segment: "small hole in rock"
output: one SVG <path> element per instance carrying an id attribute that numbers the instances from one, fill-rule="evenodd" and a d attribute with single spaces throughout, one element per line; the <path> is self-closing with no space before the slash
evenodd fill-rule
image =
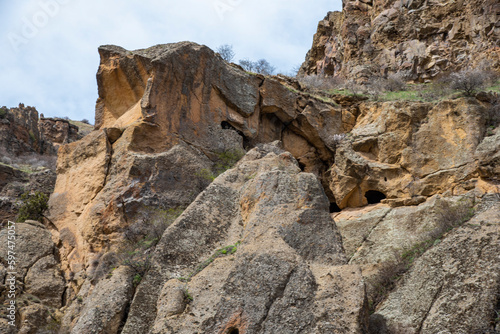
<path id="1" fill-rule="evenodd" d="M 231 129 L 236 130 L 229 122 L 225 121 L 221 122 L 221 125 L 222 129 Z"/>
<path id="2" fill-rule="evenodd" d="M 239 330 L 237 328 L 233 328 L 229 330 L 228 333 L 229 334 L 239 334 Z"/>
<path id="3" fill-rule="evenodd" d="M 331 214 L 332 213 L 341 212 L 342 211 L 338 205 L 334 202 L 332 202 L 331 201 L 330 206 L 329 210 Z"/>
<path id="4" fill-rule="evenodd" d="M 384 199 L 386 199 L 386 195 L 381 192 L 373 190 L 370 190 L 365 193 L 365 196 L 368 202 L 368 204 L 374 204 L 379 203 Z"/>
<path id="5" fill-rule="evenodd" d="M 302 170 L 300 171 L 304 171 L 306 166 L 304 163 L 299 162 L 299 168 Z"/>
<path id="6" fill-rule="evenodd" d="M 387 177 L 384 177 L 384 181 L 387 182 Z"/>

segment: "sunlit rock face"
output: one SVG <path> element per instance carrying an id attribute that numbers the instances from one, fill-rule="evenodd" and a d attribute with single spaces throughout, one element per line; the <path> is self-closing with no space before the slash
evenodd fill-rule
<path id="1" fill-rule="evenodd" d="M 469 67 L 485 66 L 489 69 L 500 70 L 500 28 L 499 24 L 500 4 L 495 0 L 455 1 L 412 0 L 362 1 L 343 1 L 343 12 L 330 12 L 319 24 L 312 46 L 301 69 L 301 74 L 315 74 L 346 77 L 363 81 L 374 75 L 401 72 L 409 79 L 423 81 L 435 78 L 440 74 Z"/>

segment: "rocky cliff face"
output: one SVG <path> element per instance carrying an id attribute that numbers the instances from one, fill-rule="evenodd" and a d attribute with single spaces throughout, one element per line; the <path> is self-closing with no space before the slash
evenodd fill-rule
<path id="1" fill-rule="evenodd" d="M 70 143 L 78 140 L 83 137 L 79 134 L 79 128 L 75 125 L 72 124 L 67 120 L 59 118 L 49 118 L 41 117 L 39 121 L 39 128 L 44 138 L 49 141 L 54 145 L 56 149 L 62 144 Z"/>
<path id="2" fill-rule="evenodd" d="M 414 0 L 383 1 L 361 0 L 354 1 L 343 0 L 343 12 L 331 12 L 320 22 L 312 46 L 301 69 L 301 74 L 316 74 L 332 76 L 341 76 L 355 79 L 364 80 L 369 77 L 401 72 L 411 79 L 421 81 L 429 80 L 444 72 L 470 67 L 486 66 L 500 70 L 500 4 L 495 0 L 454 1 Z"/>
<path id="3" fill-rule="evenodd" d="M 132 51 L 113 46 L 100 47 L 101 61 L 98 72 L 99 94 L 96 110 L 96 130 L 79 141 L 59 147 L 56 187 L 49 201 L 49 219 L 42 225 L 32 221 L 20 225 L 20 247 L 27 256 L 20 259 L 22 305 L 18 311 L 22 333 L 35 333 L 39 328 L 61 333 L 245 333 L 485 333 L 500 329 L 497 318 L 500 286 L 498 236 L 500 129 L 486 120 L 498 96 L 486 94 L 433 103 L 364 101 L 350 97 L 334 96 L 327 98 L 306 93 L 292 78 L 255 76 L 228 64 L 207 47 L 185 42 Z M 163 230 L 157 230 L 157 218 L 180 208 L 184 212 Z M 36 254 L 31 246 L 41 244 Z M 0 241 L 8 236 L 2 229 Z M 241 160 L 234 166 L 227 160 Z M 0 291 L 3 303 L 6 291 Z"/>
<path id="4" fill-rule="evenodd" d="M 78 127 L 71 124 L 66 120 L 55 118 L 48 118 L 40 117 L 36 108 L 19 104 L 18 108 L 10 108 L 2 107 L 0 115 L 0 147 L 5 150 L 4 154 L 8 156 L 12 155 L 16 156 L 37 153 L 35 154 L 55 155 L 60 144 L 73 142 L 81 138 L 78 132 Z"/>
<path id="5" fill-rule="evenodd" d="M 100 48 L 101 62 L 98 74 L 99 92 L 96 115 L 96 131 L 79 142 L 64 146 L 59 150 L 58 177 L 55 191 L 50 203 L 51 218 L 60 229 L 68 228 L 77 240 L 78 248 L 68 247 L 67 260 L 73 272 L 80 272 L 87 264 L 90 247 L 96 252 L 107 251 L 112 244 L 119 239 L 124 228 L 148 207 L 174 208 L 187 206 L 208 183 L 202 172 L 216 168 L 221 157 L 233 152 L 243 152 L 244 148 L 280 139 L 285 148 L 297 158 L 302 169 L 314 173 L 322 179 L 333 158 L 331 133 L 348 131 L 354 123 L 356 108 L 344 110 L 332 102 L 325 102 L 297 91 L 290 86 L 274 79 L 248 74 L 227 64 L 208 48 L 191 43 L 178 43 L 130 52 L 117 47 L 105 46 Z"/>

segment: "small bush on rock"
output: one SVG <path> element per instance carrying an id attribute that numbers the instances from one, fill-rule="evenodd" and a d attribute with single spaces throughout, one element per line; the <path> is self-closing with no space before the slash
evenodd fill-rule
<path id="1" fill-rule="evenodd" d="M 4 105 L 4 107 L 1 107 L 0 110 L 0 119 L 3 119 L 7 117 L 8 109 L 8 107 L 7 109 Z"/>
<path id="2" fill-rule="evenodd" d="M 148 272 L 151 267 L 151 263 L 153 251 L 167 227 L 173 223 L 177 217 L 181 215 L 184 209 L 182 208 L 174 208 L 166 210 L 153 210 L 146 213 L 144 218 L 135 224 L 128 227 L 123 233 L 125 241 L 117 252 L 118 262 L 132 269 L 134 276 L 134 285 L 137 286 L 140 282 L 143 276 Z"/>
<path id="3" fill-rule="evenodd" d="M 26 192 L 21 196 L 22 204 L 19 210 L 17 221 L 19 222 L 23 222 L 27 220 L 35 220 L 39 221 L 43 217 L 43 213 L 48 209 L 48 195 L 38 191 L 33 193 Z"/>
<path id="4" fill-rule="evenodd" d="M 211 182 L 215 180 L 215 178 L 226 171 L 226 170 L 230 169 L 245 155 L 245 151 L 235 150 L 227 150 L 229 151 L 220 152 L 216 154 L 217 156 L 215 164 L 212 170 L 206 169 L 202 169 L 195 175 Z"/>
<path id="5" fill-rule="evenodd" d="M 327 77 L 319 75 L 307 75 L 309 76 L 304 76 L 299 79 L 300 84 L 305 87 L 312 89 L 325 90 L 333 90 L 338 88 L 344 85 L 345 81 L 339 77 Z"/>

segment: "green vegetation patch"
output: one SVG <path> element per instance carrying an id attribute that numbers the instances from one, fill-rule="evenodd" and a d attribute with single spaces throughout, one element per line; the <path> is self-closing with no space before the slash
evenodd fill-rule
<path id="1" fill-rule="evenodd" d="M 239 245 L 240 245 L 240 240 L 233 245 L 230 245 L 217 250 L 207 259 L 201 263 L 186 277 L 180 277 L 179 280 L 183 282 L 189 282 L 191 279 L 193 277 L 199 273 L 211 264 L 214 260 L 218 258 L 235 254 Z"/>
<path id="2" fill-rule="evenodd" d="M 217 153 L 216 154 L 217 158 L 216 159 L 215 166 L 211 169 L 202 169 L 195 175 L 211 182 L 215 180 L 219 175 L 232 168 L 245 154 L 245 152 L 240 150 L 229 150 Z"/>
<path id="3" fill-rule="evenodd" d="M 2 119 L 6 118 L 8 113 L 9 109 L 4 106 L 5 107 L 0 107 L 0 119 Z"/>
<path id="4" fill-rule="evenodd" d="M 27 220 L 33 220 L 40 221 L 43 216 L 43 214 L 48 208 L 48 196 L 41 192 L 37 191 L 33 193 L 27 192 L 22 195 L 21 196 L 22 205 L 19 209 L 17 220 L 19 222 L 23 222 Z"/>

